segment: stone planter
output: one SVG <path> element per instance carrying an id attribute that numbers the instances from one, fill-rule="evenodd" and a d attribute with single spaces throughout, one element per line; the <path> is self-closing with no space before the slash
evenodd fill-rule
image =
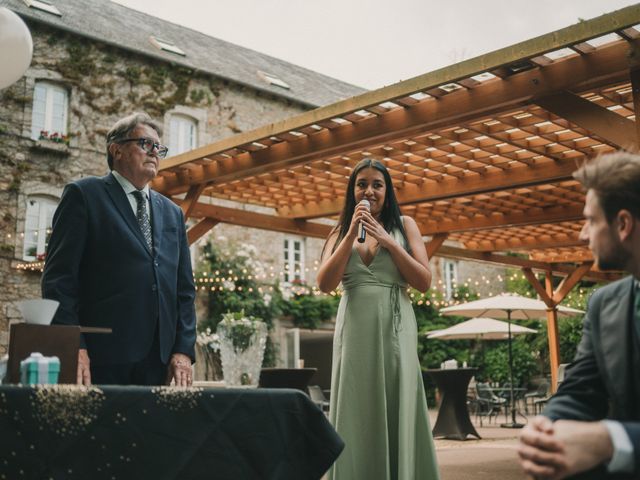
<path id="1" fill-rule="evenodd" d="M 267 329 L 265 322 L 242 319 L 243 320 L 221 321 L 217 328 L 220 345 L 220 355 L 222 364 L 223 376 L 226 386 L 231 387 L 238 387 L 257 388 L 266 343 Z"/>

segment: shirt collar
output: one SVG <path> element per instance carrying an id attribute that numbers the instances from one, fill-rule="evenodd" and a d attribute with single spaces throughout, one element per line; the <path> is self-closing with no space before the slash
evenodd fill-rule
<path id="1" fill-rule="evenodd" d="M 114 177 L 121 186 L 127 195 L 128 195 L 137 190 L 138 190 L 131 182 L 115 170 L 111 170 Z M 141 191 L 145 193 L 145 196 L 148 200 L 149 196 L 149 187 L 147 183 Z"/>

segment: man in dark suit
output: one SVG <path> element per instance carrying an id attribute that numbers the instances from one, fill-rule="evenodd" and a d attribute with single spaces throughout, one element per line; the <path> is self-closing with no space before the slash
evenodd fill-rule
<path id="1" fill-rule="evenodd" d="M 149 189 L 148 183 L 157 173 L 160 159 L 166 156 L 167 150 L 160 142 L 160 128 L 148 115 L 137 113 L 118 121 L 107 135 L 107 157 L 111 173 L 102 178 L 90 177 L 67 184 L 55 214 L 42 281 L 43 297 L 58 300 L 60 305 L 53 320 L 53 324 L 62 324 L 112 328 L 112 334 L 83 334 L 78 359 L 78 383 L 157 385 L 172 382 L 184 386 L 192 384 L 195 337 L 194 286 L 183 214 L 179 207 L 163 196 Z"/>
<path id="2" fill-rule="evenodd" d="M 526 472 L 537 479 L 560 479 L 584 472 L 579 478 L 640 478 L 640 156 L 622 152 L 601 157 L 586 164 L 574 174 L 587 190 L 584 212 L 586 220 L 580 239 L 587 240 L 600 269 L 626 270 L 631 276 L 601 288 L 591 297 L 584 322 L 583 335 L 574 361 L 568 369 L 564 381 L 543 412 L 543 416 L 537 417 L 523 429 L 519 448 L 520 462 Z"/>

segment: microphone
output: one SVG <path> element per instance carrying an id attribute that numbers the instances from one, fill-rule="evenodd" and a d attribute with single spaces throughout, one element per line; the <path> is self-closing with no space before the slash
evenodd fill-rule
<path id="1" fill-rule="evenodd" d="M 364 228 L 362 221 L 360 221 L 358 225 L 358 235 L 357 240 L 360 244 L 365 242 L 366 235 L 366 231 Z M 358 203 L 366 207 L 369 212 L 370 210 L 370 203 L 367 199 L 363 199 Z"/>

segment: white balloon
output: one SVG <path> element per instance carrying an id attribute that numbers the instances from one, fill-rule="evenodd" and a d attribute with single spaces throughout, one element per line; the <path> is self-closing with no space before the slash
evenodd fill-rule
<path id="1" fill-rule="evenodd" d="M 33 44 L 31 35 L 29 29 L 19 16 L 5 7 L 0 7 L 0 89 L 8 87 L 20 78 L 28 68 L 31 62 L 33 50 Z"/>

